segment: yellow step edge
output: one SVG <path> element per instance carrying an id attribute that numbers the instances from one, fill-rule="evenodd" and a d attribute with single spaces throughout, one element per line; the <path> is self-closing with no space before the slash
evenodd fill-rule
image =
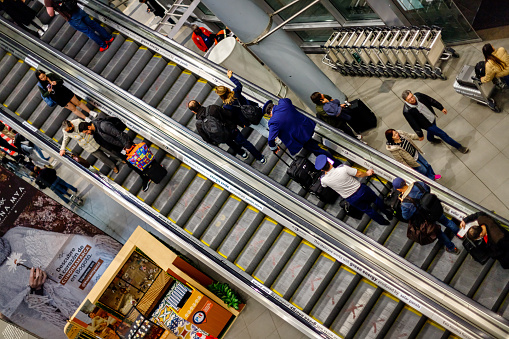
<path id="1" fill-rule="evenodd" d="M 290 230 L 286 228 L 284 228 L 283 231 L 287 233 L 288 233 L 293 236 L 297 236 L 296 233 L 295 233 Z"/>
<path id="2" fill-rule="evenodd" d="M 115 32 L 112 33 L 112 35 L 119 35 L 120 33 L 115 31 Z"/>
<path id="3" fill-rule="evenodd" d="M 36 71 L 37 70 L 33 67 L 30 67 L 31 72 L 32 71 Z"/>
<path id="4" fill-rule="evenodd" d="M 146 50 L 148 50 L 148 48 L 144 46 L 140 46 L 142 47 L 139 47 L 139 49 Z"/>
<path id="5" fill-rule="evenodd" d="M 318 319 L 313 316 L 310 317 L 319 323 L 323 325 L 323 322 L 322 321 Z"/>
<path id="6" fill-rule="evenodd" d="M 234 199 L 238 201 L 243 201 L 241 199 L 236 196 L 232 194 L 229 196 L 233 199 Z"/>
<path id="7" fill-rule="evenodd" d="M 272 291 L 281 297 L 283 297 L 283 295 L 279 292 L 273 289 L 272 290 Z"/>
<path id="8" fill-rule="evenodd" d="M 159 150 L 160 149 L 157 145 L 153 144 L 149 147 Z"/>
<path id="9" fill-rule="evenodd" d="M 19 59 L 18 62 L 20 63 L 24 63 L 24 61 Z"/>
<path id="10" fill-rule="evenodd" d="M 45 134 L 45 131 L 41 129 L 40 130 L 41 132 Z"/>
<path id="11" fill-rule="evenodd" d="M 324 252 L 323 252 L 319 255 L 322 256 L 334 262 L 337 260 L 328 254 Z"/>
<path id="12" fill-rule="evenodd" d="M 183 167 L 189 170 L 191 169 L 191 167 L 184 163 L 181 163 L 181 167 Z"/>
<path id="13" fill-rule="evenodd" d="M 382 294 L 383 295 L 384 295 L 397 302 L 399 302 L 399 299 L 394 296 L 393 295 L 389 293 L 384 291 Z"/>
<path id="14" fill-rule="evenodd" d="M 33 123 L 29 120 L 25 120 L 30 124 L 31 124 Z"/>
<path id="15" fill-rule="evenodd" d="M 419 316 L 422 316 L 422 314 L 413 308 L 407 305 L 405 305 L 404 308 L 407 309 L 415 314 Z"/>
<path id="16" fill-rule="evenodd" d="M 302 243 L 303 244 L 308 246 L 312 248 L 316 248 L 315 246 L 308 241 L 307 240 L 303 240 Z"/>
<path id="17" fill-rule="evenodd" d="M 55 138 L 51 138 L 56 142 L 57 142 L 59 141 Z"/>
<path id="18" fill-rule="evenodd" d="M 348 272 L 352 273 L 352 274 L 356 275 L 357 273 L 348 267 L 344 265 L 343 264 L 341 268 L 347 271 Z"/>
<path id="19" fill-rule="evenodd" d="M 379 287 L 371 281 L 366 278 L 363 278 L 361 281 L 370 285 L 376 288 Z"/>
<path id="20" fill-rule="evenodd" d="M 208 83 L 208 81 L 206 79 L 200 78 L 196 81 L 199 82 L 204 83 Z"/>
<path id="21" fill-rule="evenodd" d="M 205 180 L 208 180 L 205 176 L 200 173 L 199 174 L 198 172 L 197 177 Z"/>
<path id="22" fill-rule="evenodd" d="M 5 54 L 8 55 L 12 56 L 12 53 L 8 52 Z"/>
<path id="23" fill-rule="evenodd" d="M 173 219 L 172 219 L 169 217 L 167 217 L 168 219 L 169 220 L 173 223 L 177 224 L 176 223 Z"/>
<path id="24" fill-rule="evenodd" d="M 445 331 L 445 328 L 435 322 L 431 320 L 429 320 L 426 322 L 433 326 L 443 331 Z"/>
<path id="25" fill-rule="evenodd" d="M 143 203 L 144 201 L 144 199 L 142 198 L 138 195 L 137 194 L 137 198 L 141 200 Z"/>
<path id="26" fill-rule="evenodd" d="M 204 241 L 203 240 L 199 240 L 207 246 L 210 247 L 210 245 Z"/>
<path id="27" fill-rule="evenodd" d="M 259 213 L 259 210 L 250 205 L 248 205 L 247 208 L 257 213 Z"/>
<path id="28" fill-rule="evenodd" d="M 221 190 L 224 190 L 224 188 L 217 184 L 215 184 L 212 186 Z"/>
<path id="29" fill-rule="evenodd" d="M 295 306 L 297 308 L 302 311 L 303 309 L 303 308 L 292 302 L 290 303 Z"/>
<path id="30" fill-rule="evenodd" d="M 182 75 L 183 74 L 191 75 L 192 73 L 192 72 L 186 69 L 187 70 L 182 71 Z"/>
<path id="31" fill-rule="evenodd" d="M 136 138 L 140 138 L 138 139 L 144 140 L 145 138 L 144 137 L 139 135 L 138 133 L 136 136 Z"/>
<path id="32" fill-rule="evenodd" d="M 4 102 L 3 105 L 4 107 L 8 107 Z"/>
<path id="33" fill-rule="evenodd" d="M 98 171 L 101 171 L 95 166 L 92 167 Z M 126 188 L 123 186 L 122 186 L 122 187 Z"/>
<path id="34" fill-rule="evenodd" d="M 227 259 L 227 256 L 218 251 L 217 253 L 226 259 Z"/>
<path id="35" fill-rule="evenodd" d="M 264 282 L 257 277 L 255 276 L 252 277 L 259 282 L 263 285 L 264 285 Z"/>
<path id="36" fill-rule="evenodd" d="M 185 227 L 184 229 L 185 231 L 190 234 L 193 235 L 193 233 L 187 229 Z"/>
<path id="37" fill-rule="evenodd" d="M 172 159 L 175 159 L 175 157 L 167 153 L 166 156 Z"/>
<path id="38" fill-rule="evenodd" d="M 267 216 L 263 219 L 277 225 L 277 222 L 273 219 Z"/>
<path id="39" fill-rule="evenodd" d="M 19 116 L 21 114 L 17 112 L 14 113 L 17 114 Z"/>
<path id="40" fill-rule="evenodd" d="M 128 38 L 124 41 L 127 42 L 133 42 L 135 41 L 129 38 Z"/>
<path id="41" fill-rule="evenodd" d="M 153 57 L 160 58 L 162 58 L 162 55 L 156 53 L 156 54 L 153 55 Z"/>
<path id="42" fill-rule="evenodd" d="M 236 263 L 234 264 L 241 269 L 241 270 L 246 271 L 243 267 Z"/>
<path id="43" fill-rule="evenodd" d="M 167 66 L 168 65 L 173 66 L 177 66 L 177 64 L 173 62 L 168 62 Z"/>
<path id="44" fill-rule="evenodd" d="M 153 209 L 159 213 L 160 213 L 160 210 L 159 210 L 153 206 L 151 206 Z"/>

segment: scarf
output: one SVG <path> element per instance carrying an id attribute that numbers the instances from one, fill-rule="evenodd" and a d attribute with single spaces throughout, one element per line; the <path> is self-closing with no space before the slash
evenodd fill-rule
<path id="1" fill-rule="evenodd" d="M 417 104 L 415 105 L 409 104 L 411 103 L 406 102 L 407 105 L 412 108 L 416 108 L 430 123 L 433 123 L 434 122 L 436 118 L 435 114 L 431 111 L 430 111 L 428 107 L 423 104 L 416 98 Z"/>

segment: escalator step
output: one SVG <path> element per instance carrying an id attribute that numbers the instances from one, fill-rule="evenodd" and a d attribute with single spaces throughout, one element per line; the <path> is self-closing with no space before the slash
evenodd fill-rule
<path id="1" fill-rule="evenodd" d="M 196 78 L 191 72 L 187 71 L 183 71 L 182 73 L 171 87 L 170 89 L 162 99 L 160 103 L 157 105 L 157 109 L 166 115 L 170 118 L 179 105 L 185 98 L 187 94 L 196 82 Z"/>
<path id="2" fill-rule="evenodd" d="M 432 321 L 428 320 L 420 331 L 416 338 L 418 339 L 437 338 L 442 338 L 445 332 L 445 328 Z"/>
<path id="3" fill-rule="evenodd" d="M 74 58 L 76 61 L 84 66 L 88 66 L 92 61 L 97 53 L 99 53 L 99 46 L 93 41 L 87 37 L 85 44 L 83 45 Z M 74 51 L 76 47 L 80 44 L 80 40 L 76 40 L 72 46 L 65 46 L 70 48 Z"/>
<path id="4" fill-rule="evenodd" d="M 201 174 L 197 174 L 191 183 L 187 188 L 173 208 L 168 217 L 170 220 L 178 225 L 184 225 L 191 216 L 193 212 L 198 206 L 207 193 L 210 189 L 213 183 Z"/>
<path id="5" fill-rule="evenodd" d="M 104 69 L 100 74 L 107 80 L 113 83 L 115 80 L 127 65 L 132 60 L 139 48 L 139 47 L 134 41 L 130 39 L 126 39 L 113 56 Z M 114 48 L 115 40 L 110 47 L 110 48 Z M 104 54 L 109 51 L 109 49 L 105 52 L 100 53 Z"/>
<path id="6" fill-rule="evenodd" d="M 394 297 L 388 293 L 384 292 L 379 298 L 374 306 L 370 311 L 360 328 L 355 335 L 354 338 L 359 339 L 376 339 L 378 336 L 380 331 L 386 323 L 395 309 L 398 304 L 398 300 Z"/>
<path id="7" fill-rule="evenodd" d="M 27 93 L 30 93 L 32 89 L 36 86 L 37 80 L 35 74 L 35 68 L 30 67 L 23 77 L 14 89 L 6 99 L 4 103 L 6 107 L 7 107 L 12 111 L 16 112 L 20 106 L 27 98 Z"/>
<path id="8" fill-rule="evenodd" d="M 61 129 L 62 122 L 68 117 L 71 112 L 68 109 L 63 108 L 59 109 L 54 109 L 52 113 L 47 118 L 39 129 L 49 137 L 53 137 L 59 128 Z"/>
<path id="9" fill-rule="evenodd" d="M 25 120 L 29 118 L 32 114 L 43 101 L 41 94 L 38 87 L 33 87 L 30 91 L 21 104 L 17 108 L 16 112 L 21 118 Z"/>
<path id="10" fill-rule="evenodd" d="M 196 171 L 195 171 L 185 164 L 181 163 L 179 168 L 171 178 L 169 182 L 161 192 L 152 205 L 153 208 L 159 211 L 162 215 L 167 216 L 196 175 Z"/>
<path id="11" fill-rule="evenodd" d="M 113 59 L 118 50 L 120 49 L 126 39 L 117 32 L 114 32 L 113 35 L 115 39 L 111 44 L 107 50 L 103 52 L 97 52 L 90 62 L 87 66 L 90 70 L 100 75 L 102 72 L 108 65 Z M 98 50 L 100 46 L 96 45 Z"/>
<path id="12" fill-rule="evenodd" d="M 55 111 L 58 112 L 55 114 L 59 114 L 62 113 L 65 108 L 59 106 L 49 107 L 45 102 L 41 100 L 41 101 L 37 107 L 37 109 L 30 116 L 27 120 L 30 123 L 35 127 L 39 129 L 47 118 L 49 116 Z"/>
<path id="13" fill-rule="evenodd" d="M 406 246 L 411 245 L 409 244 L 413 242 L 407 238 L 407 234 L 408 224 L 400 221 L 396 225 L 393 229 L 389 237 L 384 244 L 384 248 L 385 247 L 390 250 L 399 255 L 402 255 L 402 252 Z"/>
<path id="14" fill-rule="evenodd" d="M 154 55 L 140 73 L 130 86 L 128 90 L 131 94 L 138 98 L 142 98 L 146 93 L 159 75 L 162 75 L 162 73 L 167 64 L 167 62 L 159 55 Z M 119 78 L 122 78 L 122 74 L 121 74 Z M 123 81 L 124 84 L 128 81 Z"/>
<path id="15" fill-rule="evenodd" d="M 160 183 L 156 185 L 152 184 L 146 192 L 141 191 L 137 196 L 140 200 L 144 201 L 147 205 L 151 206 L 155 200 L 164 188 L 168 183 L 176 170 L 178 169 L 180 162 L 173 157 L 166 153 L 160 163 L 162 167 L 166 169 L 168 174 Z"/>
<path id="16" fill-rule="evenodd" d="M 122 69 L 120 73 L 116 78 L 114 82 L 116 85 L 125 90 L 129 89 L 133 83 L 140 74 L 146 67 L 150 60 L 153 59 L 153 54 L 144 47 L 139 47 L 134 56 L 131 57 L 127 65 Z"/>
<path id="17" fill-rule="evenodd" d="M 387 338 L 404 338 L 409 337 L 412 332 L 414 328 L 418 323 L 422 316 L 422 314 L 413 309 L 408 306 L 405 306 L 394 322 L 386 335 Z"/>
<path id="18" fill-rule="evenodd" d="M 62 50 L 64 48 L 77 32 L 72 26 L 68 24 L 63 24 L 65 25 L 62 25 L 59 31 L 54 35 L 49 43 L 50 45 L 51 46 L 58 50 Z M 78 33 L 85 36 L 87 36 L 86 35 L 80 32 Z"/>
<path id="19" fill-rule="evenodd" d="M 187 105 L 190 100 L 196 100 L 199 102 L 204 102 L 208 94 L 211 92 L 212 88 L 206 81 L 200 79 L 195 82 L 193 86 L 187 93 L 185 97 L 175 109 L 175 110 L 171 117 L 176 121 L 185 126 L 190 120 L 194 118 L 194 114 L 188 109 Z"/>
<path id="20" fill-rule="evenodd" d="M 489 309 L 492 309 L 500 297 L 503 293 L 509 280 L 509 271 L 505 269 L 501 266 L 499 261 L 495 261 L 490 270 L 482 282 L 477 291 L 474 295 L 473 299 Z"/>
<path id="21" fill-rule="evenodd" d="M 128 176 L 124 182 L 122 183 L 122 187 L 123 187 L 127 190 L 134 195 L 138 195 L 136 194 L 141 191 L 142 187 L 142 181 L 139 176 L 135 171 L 132 171 Z M 160 148 L 153 144 L 148 147 L 154 155 L 154 159 L 157 154 Z M 149 142 L 145 140 L 140 136 L 139 136 L 135 139 L 134 143 L 137 144 L 142 141 Z M 153 182 L 150 186 L 155 185 Z"/>
<path id="22" fill-rule="evenodd" d="M 152 107 L 156 107 L 163 98 L 172 85 L 177 79 L 182 72 L 182 70 L 174 63 L 168 63 L 162 72 L 152 84 L 148 90 L 144 95 L 142 100 Z M 143 78 L 139 80 L 144 81 Z"/>
<path id="23" fill-rule="evenodd" d="M 320 254 L 320 250 L 310 243 L 304 240 L 299 245 L 271 287 L 271 288 L 275 293 L 288 300 L 299 286 L 302 281 L 314 262 Z"/>
<path id="24" fill-rule="evenodd" d="M 87 36 L 78 31 L 75 31 L 71 38 L 67 41 L 66 45 L 62 48 L 62 53 L 66 55 L 71 58 L 75 58 L 78 54 L 85 46 L 88 41 L 89 40 Z"/>
<path id="25" fill-rule="evenodd" d="M 2 79 L 0 86 L 0 102 L 4 103 L 9 95 L 10 95 L 17 86 L 19 82 L 23 79 L 30 67 L 28 64 L 21 60 L 17 60 L 17 61 L 9 71 Z"/>
<path id="26" fill-rule="evenodd" d="M 41 39 L 43 42 L 50 43 L 50 42 L 58 33 L 64 25 L 69 25 L 64 18 L 60 15 L 55 15 L 55 16 L 51 21 L 47 30 Z"/>

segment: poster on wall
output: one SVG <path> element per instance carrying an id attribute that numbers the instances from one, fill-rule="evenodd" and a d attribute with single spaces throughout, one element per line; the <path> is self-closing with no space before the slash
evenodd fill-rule
<path id="1" fill-rule="evenodd" d="M 66 338 L 63 330 L 67 321 L 75 312 L 121 248 L 121 244 L 76 214 L 4 168 L 0 166 L 0 312 L 3 317 L 32 333 L 43 338 Z M 35 289 L 29 286 L 38 286 L 45 274 L 47 278 L 41 288 Z"/>

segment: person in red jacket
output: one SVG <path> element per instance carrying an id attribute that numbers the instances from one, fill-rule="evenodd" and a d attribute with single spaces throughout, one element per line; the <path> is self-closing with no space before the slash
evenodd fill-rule
<path id="1" fill-rule="evenodd" d="M 203 27 L 198 27 L 197 25 L 193 25 L 192 28 L 193 30 L 192 39 L 196 45 L 201 51 L 206 52 L 207 52 L 209 48 L 213 45 L 214 45 L 215 39 L 215 35 L 210 32 L 210 31 Z"/>

